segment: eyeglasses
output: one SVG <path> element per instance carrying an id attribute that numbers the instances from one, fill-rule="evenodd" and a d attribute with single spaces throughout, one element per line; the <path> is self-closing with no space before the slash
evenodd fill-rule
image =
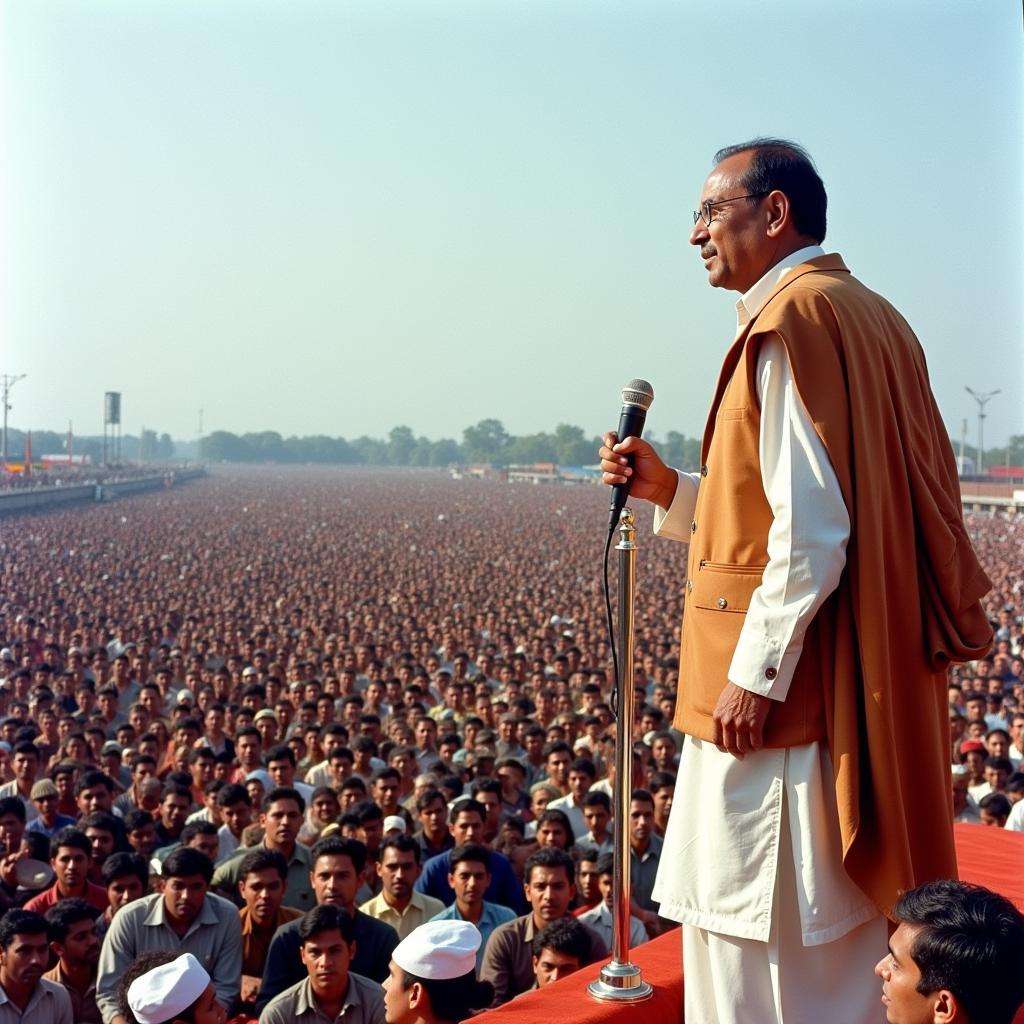
<path id="1" fill-rule="evenodd" d="M 721 205 L 748 198 L 756 198 L 764 196 L 769 193 L 761 192 L 748 194 L 717 201 L 713 202 L 709 201 L 704 201 L 697 210 L 693 211 L 693 223 L 696 224 L 700 218 L 706 226 L 710 227 L 712 216 L 712 208 Z"/>

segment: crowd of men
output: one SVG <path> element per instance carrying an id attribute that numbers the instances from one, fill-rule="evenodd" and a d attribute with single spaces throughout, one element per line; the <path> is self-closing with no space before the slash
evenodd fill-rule
<path id="1" fill-rule="evenodd" d="M 500 1004 L 608 956 L 611 945 L 612 839 L 615 734 L 599 566 L 604 493 L 591 488 L 546 490 L 420 475 L 283 471 L 215 478 L 165 494 L 7 521 L 0 542 L 4 581 L 0 620 L 0 1024 L 11 1002 L 23 1021 L 62 1021 L 65 994 L 73 1024 L 130 1024 L 139 1019 L 123 991 L 133 965 L 202 982 L 201 995 L 229 1013 L 271 1024 L 296 1019 L 385 1020 L 384 997 L 415 1004 L 415 971 L 396 972 L 395 948 L 441 923 L 474 925 L 480 941 L 467 953 L 481 981 L 473 1006 Z M 957 820 L 1024 830 L 1024 625 L 1021 520 L 978 515 L 968 525 L 995 588 L 987 600 L 997 639 L 990 657 L 950 672 L 951 786 Z M 685 552 L 667 544 L 656 560 L 640 557 L 636 656 L 637 708 L 628 832 L 632 868 L 631 943 L 637 945 L 669 928 L 651 897 L 683 737 L 672 728 Z M 199 964 L 174 967 L 167 965 L 187 952 Z"/>

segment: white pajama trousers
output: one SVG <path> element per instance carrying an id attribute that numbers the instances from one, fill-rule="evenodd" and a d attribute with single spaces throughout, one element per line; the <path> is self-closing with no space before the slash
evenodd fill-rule
<path id="1" fill-rule="evenodd" d="M 873 973 L 874 965 L 887 954 L 888 931 L 886 919 L 880 914 L 830 943 L 804 947 L 794 879 L 795 875 L 789 829 L 782 827 L 771 928 L 768 942 L 733 937 L 687 925 L 682 925 L 685 1024 L 879 1024 L 885 1020 L 885 1011 L 880 1001 L 882 983 Z"/>

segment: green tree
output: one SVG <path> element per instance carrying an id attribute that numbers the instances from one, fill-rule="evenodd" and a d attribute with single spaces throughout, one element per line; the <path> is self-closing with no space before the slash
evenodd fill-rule
<path id="1" fill-rule="evenodd" d="M 464 448 L 469 462 L 484 462 L 496 465 L 508 465 L 508 449 L 510 438 L 501 422 L 496 419 L 484 419 L 474 426 L 465 428 L 463 434 Z"/>
<path id="2" fill-rule="evenodd" d="M 388 462 L 393 465 L 402 466 L 409 465 L 417 443 L 412 430 L 407 426 L 396 426 L 389 432 L 388 449 Z"/>

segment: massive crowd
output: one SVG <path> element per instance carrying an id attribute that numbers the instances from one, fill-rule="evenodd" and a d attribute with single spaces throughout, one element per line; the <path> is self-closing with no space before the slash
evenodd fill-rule
<path id="1" fill-rule="evenodd" d="M 0 986 L 22 1021 L 149 1022 L 128 996 L 134 964 L 178 977 L 164 962 L 190 952 L 210 984 L 209 1006 L 268 1024 L 294 1019 L 384 1020 L 384 1000 L 415 1000 L 416 971 L 394 972 L 428 922 L 472 922 L 481 941 L 452 960 L 474 963 L 482 983 L 460 988 L 479 1004 L 503 1002 L 607 955 L 611 941 L 611 801 L 615 738 L 600 567 L 607 496 L 600 488 L 517 486 L 424 473 L 290 470 L 231 472 L 155 495 L 3 521 L 0 542 Z M 951 786 L 957 819 L 1024 830 L 1023 520 L 974 515 L 969 530 L 995 586 L 987 601 L 997 641 L 989 659 L 950 670 Z M 636 659 L 637 709 L 629 831 L 633 879 L 631 941 L 637 945 L 669 927 L 651 897 L 682 737 L 671 728 L 686 549 L 655 540 L 640 508 Z"/>

